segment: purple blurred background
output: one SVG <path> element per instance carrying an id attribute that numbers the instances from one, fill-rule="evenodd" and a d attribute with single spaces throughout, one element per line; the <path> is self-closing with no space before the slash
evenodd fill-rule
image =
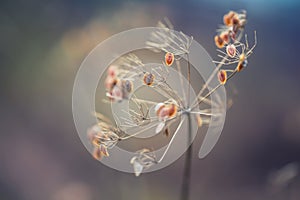
<path id="1" fill-rule="evenodd" d="M 168 167 L 156 172 L 145 174 L 138 178 L 131 174 L 125 174 L 109 168 L 94 160 L 81 143 L 74 126 L 71 107 L 71 98 L 74 79 L 81 62 L 96 45 L 113 34 L 135 27 L 153 26 L 166 15 L 174 24 L 176 29 L 194 37 L 215 58 L 216 53 L 213 38 L 217 25 L 222 23 L 222 16 L 230 10 L 246 9 L 248 13 L 247 31 L 251 40 L 253 31 L 257 29 L 258 45 L 249 61 L 249 67 L 233 80 L 228 87 L 237 91 L 237 95 L 232 96 L 234 105 L 228 112 L 222 136 L 213 151 L 203 160 L 198 160 L 197 155 L 200 145 L 199 141 L 194 144 L 194 156 L 192 170 L 191 199 L 220 200 L 261 199 L 296 200 L 300 199 L 300 175 L 298 175 L 300 158 L 300 67 L 298 58 L 300 27 L 299 15 L 300 11 L 300 2 L 296 0 L 275 0 L 271 1 L 249 0 L 232 0 L 144 1 L 106 1 L 102 0 L 84 1 L 58 1 L 18 0 L 14 1 L 2 1 L 0 9 L 0 45 L 1 93 L 0 106 L 1 110 L 0 163 L 0 199 L 45 200 L 92 200 L 96 199 L 123 200 L 178 199 L 179 195 L 184 161 L 183 157 Z"/>

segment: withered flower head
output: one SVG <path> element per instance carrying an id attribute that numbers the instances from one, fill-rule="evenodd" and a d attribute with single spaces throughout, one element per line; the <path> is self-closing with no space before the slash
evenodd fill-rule
<path id="1" fill-rule="evenodd" d="M 139 176 L 142 172 L 143 170 L 148 168 L 157 163 L 156 158 L 153 152 L 152 152 L 148 149 L 143 149 L 139 151 L 138 151 L 136 156 L 133 157 L 130 161 L 130 162 L 133 166 L 134 170 L 136 176 Z"/>

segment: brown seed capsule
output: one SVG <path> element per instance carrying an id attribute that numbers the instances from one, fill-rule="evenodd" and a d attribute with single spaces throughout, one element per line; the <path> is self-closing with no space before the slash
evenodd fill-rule
<path id="1" fill-rule="evenodd" d="M 167 66 L 171 66 L 173 64 L 174 60 L 174 54 L 170 52 L 167 52 L 165 55 L 165 62 Z"/>
<path id="2" fill-rule="evenodd" d="M 169 128 L 166 128 L 164 132 L 164 135 L 167 137 L 170 135 Z"/>
<path id="3" fill-rule="evenodd" d="M 144 74 L 143 80 L 144 84 L 147 84 L 145 85 L 151 86 L 153 84 L 155 77 L 155 75 L 151 73 L 147 72 Z"/>
<path id="4" fill-rule="evenodd" d="M 226 26 L 230 26 L 231 20 L 231 19 L 228 15 L 229 14 L 224 15 L 223 20 L 223 21 Z"/>
<path id="5" fill-rule="evenodd" d="M 218 78 L 220 83 L 224 85 L 226 83 L 227 79 L 227 72 L 224 70 L 220 70 L 218 74 Z"/>
<path id="6" fill-rule="evenodd" d="M 240 20 L 236 17 L 235 16 L 232 20 L 232 25 L 235 26 L 235 25 L 239 26 L 240 22 Z"/>
<path id="7" fill-rule="evenodd" d="M 239 72 L 248 65 L 248 62 L 244 54 L 241 54 L 240 57 L 240 59 L 237 66 L 236 70 Z"/>
<path id="8" fill-rule="evenodd" d="M 225 25 L 228 26 L 232 26 L 233 24 L 233 18 L 237 17 L 237 13 L 233 11 L 228 12 L 230 13 L 224 15 L 223 20 Z"/>
<path id="9" fill-rule="evenodd" d="M 177 113 L 178 108 L 177 107 L 174 103 L 168 104 L 162 103 L 158 103 L 155 108 L 156 115 L 157 115 L 160 121 L 174 117 Z"/>
<path id="10" fill-rule="evenodd" d="M 131 92 L 133 88 L 133 84 L 132 81 L 128 80 L 123 80 L 122 83 L 122 87 L 126 93 L 130 93 Z"/>
<path id="11" fill-rule="evenodd" d="M 170 118 L 175 116 L 177 113 L 177 106 L 175 104 L 172 104 L 168 105 L 169 109 L 168 107 L 169 111 L 169 116 Z"/>
<path id="12" fill-rule="evenodd" d="M 223 48 L 225 44 L 224 40 L 218 35 L 217 34 L 214 38 L 216 46 L 219 48 Z"/>
<path id="13" fill-rule="evenodd" d="M 231 58 L 234 58 L 236 55 L 236 51 L 237 53 L 236 48 L 234 44 L 229 44 L 228 46 L 227 44 L 226 51 L 227 55 Z"/>
<path id="14" fill-rule="evenodd" d="M 220 38 L 225 42 L 223 43 L 227 43 L 225 44 L 229 43 L 230 40 L 229 33 L 227 32 L 223 32 L 220 34 Z"/>

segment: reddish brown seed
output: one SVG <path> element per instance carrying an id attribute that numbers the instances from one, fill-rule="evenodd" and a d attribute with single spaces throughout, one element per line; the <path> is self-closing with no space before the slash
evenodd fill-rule
<path id="1" fill-rule="evenodd" d="M 220 34 L 220 38 L 225 42 L 223 43 L 227 43 L 225 44 L 229 43 L 230 37 L 229 38 L 229 33 L 228 32 L 224 32 Z"/>
<path id="2" fill-rule="evenodd" d="M 167 107 L 169 107 L 169 117 L 172 117 L 176 115 L 177 113 L 177 106 L 175 104 L 171 104 Z"/>
<path id="3" fill-rule="evenodd" d="M 227 79 L 227 72 L 224 70 L 220 70 L 218 74 L 218 78 L 220 83 L 224 85 L 226 83 Z"/>
<path id="4" fill-rule="evenodd" d="M 174 117 L 177 113 L 178 108 L 177 107 L 174 103 L 168 104 L 160 103 L 156 105 L 155 110 L 157 117 L 158 115 L 159 120 L 163 120 Z"/>
<path id="5" fill-rule="evenodd" d="M 223 20 L 225 25 L 228 26 L 232 26 L 233 24 L 233 18 L 236 18 L 237 17 L 237 13 L 233 11 L 230 11 L 228 14 L 224 15 Z"/>
<path id="6" fill-rule="evenodd" d="M 126 93 L 130 93 L 133 89 L 133 85 L 132 81 L 127 80 L 123 80 L 122 83 L 122 88 L 125 92 Z"/>
<path id="7" fill-rule="evenodd" d="M 234 58 L 236 54 L 236 48 L 234 44 L 229 44 L 228 46 L 227 44 L 226 51 L 227 55 L 232 58 Z"/>
<path id="8" fill-rule="evenodd" d="M 216 46 L 219 48 L 223 48 L 225 44 L 224 40 L 218 35 L 217 34 L 214 38 Z"/>
<path id="9" fill-rule="evenodd" d="M 224 14 L 223 21 L 226 26 L 230 26 L 231 21 L 230 17 L 226 14 L 225 16 Z"/>
<path id="10" fill-rule="evenodd" d="M 240 60 L 237 66 L 237 69 L 235 69 L 239 72 L 243 69 L 248 65 L 248 63 L 247 59 L 243 59 L 245 60 Z"/>
<path id="11" fill-rule="evenodd" d="M 169 131 L 169 128 L 166 128 L 164 132 L 164 134 L 167 138 L 170 134 Z"/>
<path id="12" fill-rule="evenodd" d="M 147 72 L 144 74 L 143 80 L 144 84 L 149 85 L 147 86 L 151 86 L 153 84 L 155 77 L 156 76 L 151 73 Z"/>
<path id="13" fill-rule="evenodd" d="M 167 66 L 171 66 L 173 64 L 174 60 L 174 54 L 169 52 L 168 51 L 165 55 L 165 62 Z"/>
<path id="14" fill-rule="evenodd" d="M 243 66 L 241 62 L 239 62 L 236 69 L 239 73 L 243 68 Z"/>
<path id="15" fill-rule="evenodd" d="M 239 26 L 240 22 L 240 20 L 236 17 L 235 16 L 232 20 L 232 25 L 236 25 Z"/>

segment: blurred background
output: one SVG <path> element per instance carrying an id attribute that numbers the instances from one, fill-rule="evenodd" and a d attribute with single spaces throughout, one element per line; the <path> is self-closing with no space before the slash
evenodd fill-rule
<path id="1" fill-rule="evenodd" d="M 71 105 L 72 88 L 76 73 L 82 61 L 97 44 L 114 34 L 136 27 L 155 26 L 158 20 L 169 17 L 176 29 L 194 37 L 209 53 L 215 59 L 216 53 L 213 39 L 217 25 L 222 24 L 222 16 L 230 10 L 246 9 L 248 13 L 248 24 L 246 29 L 251 40 L 253 31 L 257 29 L 258 43 L 255 52 L 249 60 L 249 67 L 233 80 L 229 86 L 233 88 L 237 94 L 233 96 L 233 107 L 228 111 L 224 129 L 219 141 L 209 156 L 202 160 L 197 159 L 200 142 L 194 143 L 194 150 L 192 170 L 191 199 L 221 200 L 266 200 L 296 200 L 300 199 L 300 177 L 299 173 L 300 151 L 300 67 L 298 58 L 300 27 L 299 15 L 300 11 L 300 2 L 296 0 L 275 0 L 271 1 L 251 0 L 190 0 L 112 1 L 99 0 L 85 1 L 54 0 L 50 1 L 25 0 L 0 1 L 0 61 L 1 77 L 0 120 L 1 124 L 0 147 L 0 199 L 11 200 L 99 200 L 121 200 L 179 199 L 184 160 L 184 156 L 168 167 L 156 172 L 144 174 L 138 178 L 131 174 L 122 173 L 109 168 L 94 160 L 81 143 L 74 126 Z"/>

